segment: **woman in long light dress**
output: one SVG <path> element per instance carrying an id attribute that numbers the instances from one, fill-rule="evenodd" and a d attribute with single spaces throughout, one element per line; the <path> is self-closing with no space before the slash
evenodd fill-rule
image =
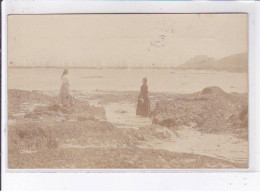
<path id="1" fill-rule="evenodd" d="M 70 94 L 70 86 L 68 76 L 68 69 L 64 69 L 63 73 L 61 77 L 61 80 L 62 84 L 60 90 L 60 92 L 58 98 L 58 104 L 61 105 L 70 106 L 74 104 L 73 98 Z"/>

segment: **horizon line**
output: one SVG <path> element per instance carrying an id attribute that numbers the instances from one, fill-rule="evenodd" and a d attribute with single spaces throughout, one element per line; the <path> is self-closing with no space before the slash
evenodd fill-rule
<path id="1" fill-rule="evenodd" d="M 128 66 L 123 67 L 111 66 L 104 66 L 100 67 L 90 66 L 8 66 L 8 68 L 19 68 L 23 69 L 34 68 L 42 68 L 59 69 L 64 69 L 68 68 L 73 69 L 176 69 L 177 66 L 173 66 L 159 67 L 146 67 L 138 66 L 134 67 Z"/>

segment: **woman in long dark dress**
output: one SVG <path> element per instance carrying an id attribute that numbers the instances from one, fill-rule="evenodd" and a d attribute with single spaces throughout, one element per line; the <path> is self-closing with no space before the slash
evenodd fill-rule
<path id="1" fill-rule="evenodd" d="M 137 109 L 136 110 L 136 115 L 144 116 L 145 117 L 149 116 L 150 112 L 150 104 L 148 92 L 147 79 L 148 78 L 143 78 L 143 83 L 140 89 L 140 93 L 138 97 Z"/>

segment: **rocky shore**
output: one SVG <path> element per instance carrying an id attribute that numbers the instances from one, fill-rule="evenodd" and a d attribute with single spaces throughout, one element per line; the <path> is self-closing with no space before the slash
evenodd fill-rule
<path id="1" fill-rule="evenodd" d="M 212 133 L 233 133 L 237 135 L 242 138 L 247 139 L 248 113 L 247 98 L 247 94 L 225 93 L 221 88 L 217 87 L 209 87 L 204 89 L 200 92 L 193 94 L 173 96 L 171 100 L 163 100 L 158 102 L 155 109 L 152 114 L 153 123 L 172 128 L 178 128 L 181 126 L 192 126 L 197 129 L 203 132 Z"/>
<path id="2" fill-rule="evenodd" d="M 128 128 L 123 129 L 111 123 L 107 118 L 106 105 L 113 103 L 135 103 L 138 92 L 101 92 L 97 94 L 82 94 L 75 92 L 75 105 L 71 108 L 56 105 L 56 98 L 38 91 L 8 90 L 8 168 L 171 168 L 246 168 L 248 164 L 246 159 L 247 153 L 242 153 L 243 158 L 242 162 L 238 162 L 241 147 L 242 152 L 247 145 L 248 122 L 247 109 L 247 94 L 227 93 L 217 87 L 208 87 L 201 91 L 193 94 L 181 94 L 151 93 L 151 103 L 152 107 L 151 124 L 142 126 L 138 129 Z M 194 133 L 211 137 L 216 138 L 223 134 L 228 134 L 232 141 L 237 143 L 238 155 L 228 158 L 229 152 L 220 157 L 221 149 L 211 148 L 214 152 L 197 149 L 193 147 L 184 150 L 177 146 L 184 140 L 190 142 L 185 133 Z M 100 106 L 91 105 L 91 100 L 97 100 Z M 119 110 L 116 114 L 126 114 L 128 110 Z M 222 150 L 226 151 L 225 144 Z"/>

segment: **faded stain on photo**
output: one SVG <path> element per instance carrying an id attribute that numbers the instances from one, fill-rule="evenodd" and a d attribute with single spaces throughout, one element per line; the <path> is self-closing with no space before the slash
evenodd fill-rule
<path id="1" fill-rule="evenodd" d="M 14 169 L 143 169 L 248 168 L 248 14 L 79 14 L 71 15 L 8 15 L 8 168 Z"/>

